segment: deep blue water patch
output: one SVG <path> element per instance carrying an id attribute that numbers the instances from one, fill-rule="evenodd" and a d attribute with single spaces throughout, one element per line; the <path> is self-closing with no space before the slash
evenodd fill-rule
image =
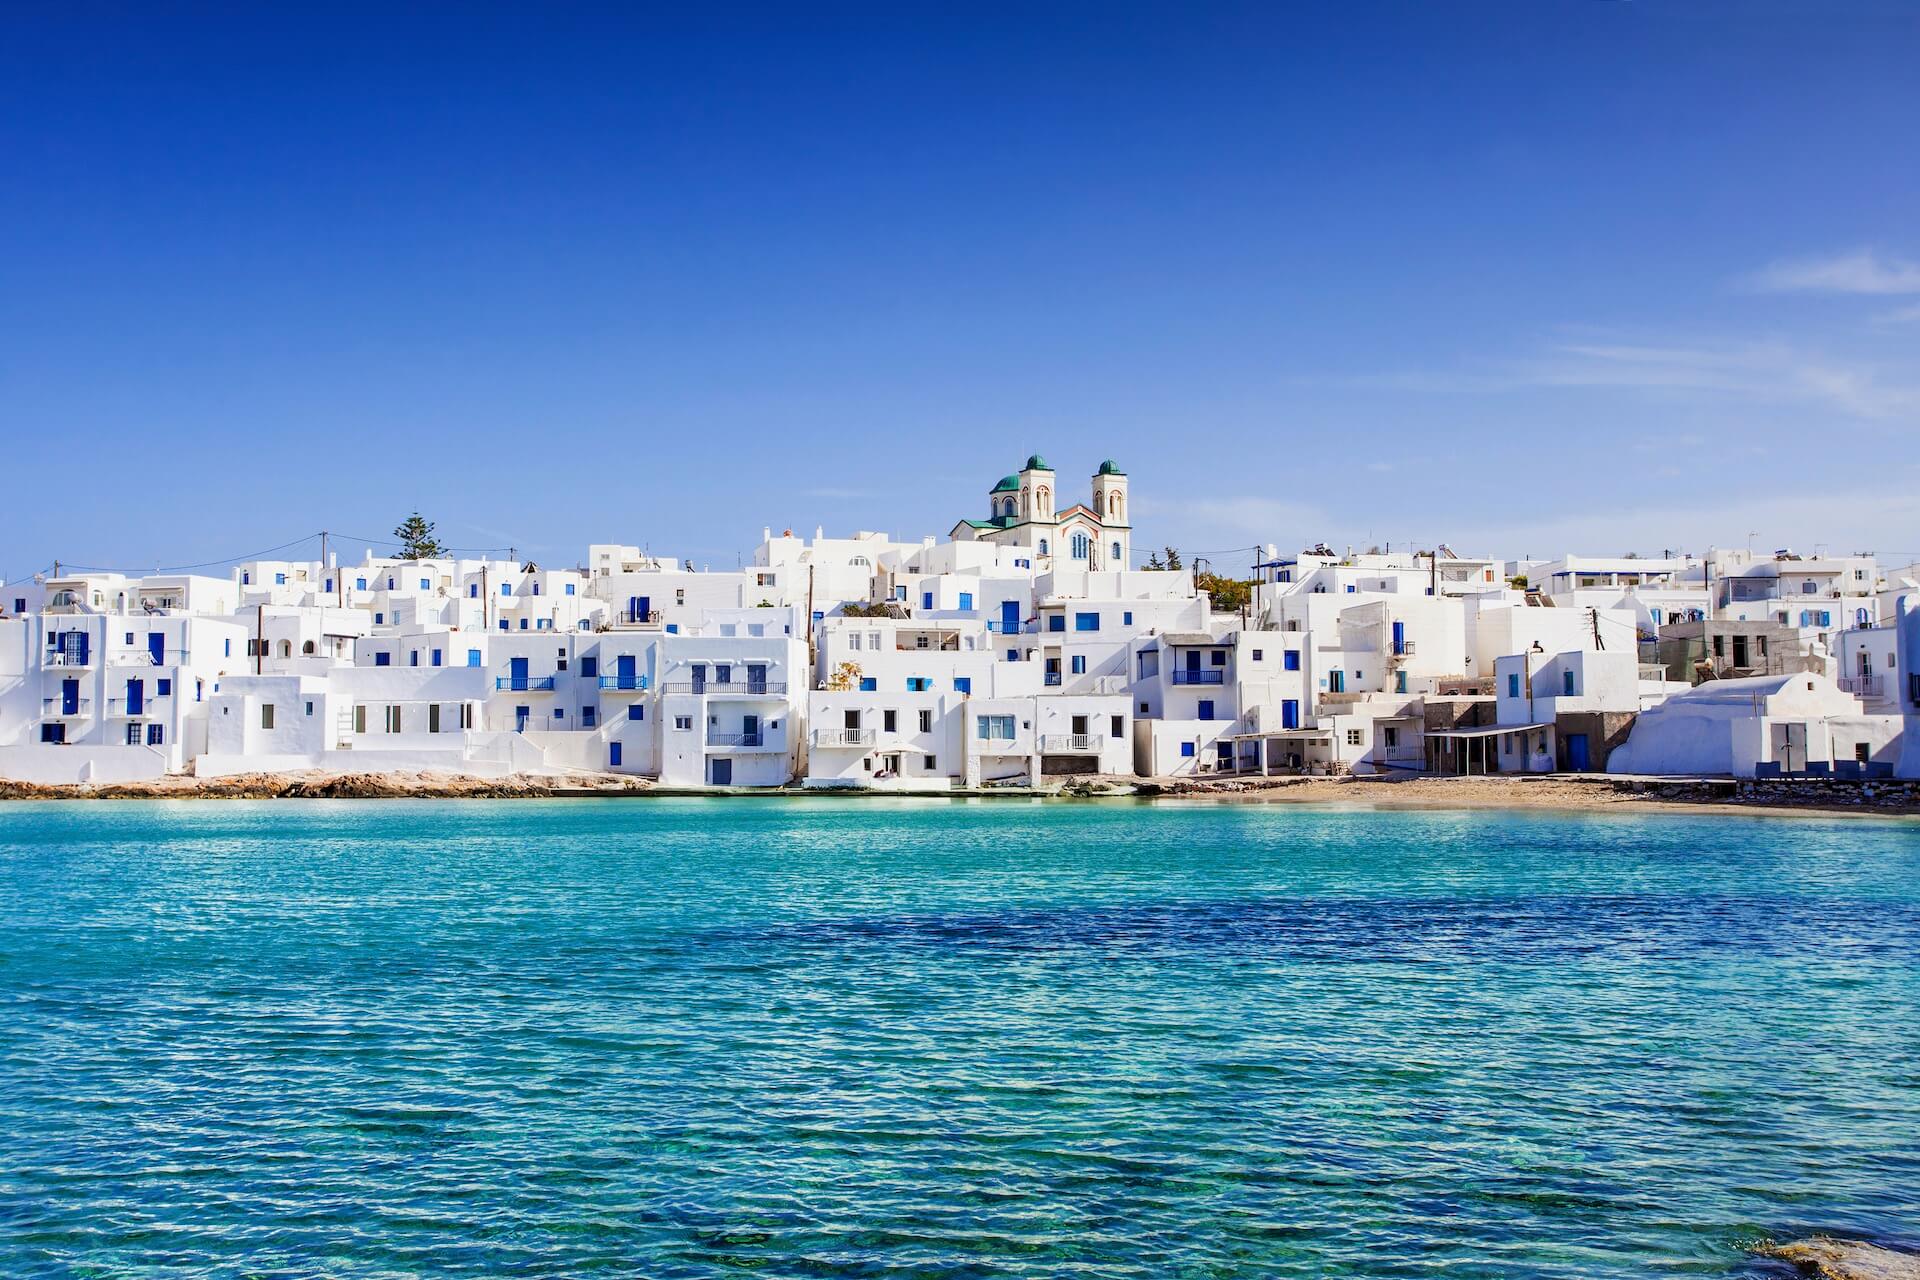
<path id="1" fill-rule="evenodd" d="M 650 802 L 325 802 L 12 805 L 0 812 L 0 1273 L 9 1276 L 1302 1276 L 1597 1277 L 1763 1274 L 1742 1246 L 1815 1228 L 1901 1242 L 1920 1238 L 1920 827 L 1905 823 L 1680 816 L 1341 812 L 1281 807 L 694 800 Z"/>

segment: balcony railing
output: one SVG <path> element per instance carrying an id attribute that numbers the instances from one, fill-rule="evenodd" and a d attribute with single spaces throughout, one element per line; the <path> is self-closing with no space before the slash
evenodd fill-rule
<path id="1" fill-rule="evenodd" d="M 162 711 L 155 705 L 156 695 L 149 695 L 141 700 L 140 706 L 136 709 L 130 709 L 130 700 L 124 697 L 109 698 L 107 714 L 109 718 L 133 717 L 151 717 L 163 715 Z"/>
<path id="2" fill-rule="evenodd" d="M 636 691 L 646 691 L 649 687 L 648 677 L 644 675 L 617 675 L 603 675 L 598 678 L 598 687 L 605 690 Z"/>
<path id="3" fill-rule="evenodd" d="M 658 624 L 662 622 L 662 613 L 656 609 L 644 612 L 632 610 L 621 610 L 614 616 L 617 624 L 633 626 Z"/>
<path id="4" fill-rule="evenodd" d="M 710 747 L 761 747 L 765 740 L 761 732 L 728 734 L 711 732 L 706 735 L 706 744 Z"/>
<path id="5" fill-rule="evenodd" d="M 817 729 L 812 732 L 811 740 L 813 747 L 830 748 L 864 747 L 872 745 L 876 740 L 876 732 L 872 729 Z"/>
<path id="6" fill-rule="evenodd" d="M 115 654 L 110 660 L 110 665 L 144 667 L 178 665 L 186 661 L 187 653 L 183 649 L 167 649 L 157 656 L 151 650 L 137 649 L 128 649 Z"/>
<path id="7" fill-rule="evenodd" d="M 1401 641 L 1391 646 L 1394 656 L 1412 656 L 1416 651 L 1415 641 Z"/>
<path id="8" fill-rule="evenodd" d="M 1173 684 L 1178 685 L 1219 685 L 1224 683 L 1224 670 L 1217 668 L 1189 669 L 1176 668 L 1173 672 Z"/>
<path id="9" fill-rule="evenodd" d="M 551 691 L 555 689 L 556 678 L 552 676 L 535 676 L 517 677 L 510 676 L 496 678 L 496 690 L 517 692 L 536 691 Z"/>
<path id="10" fill-rule="evenodd" d="M 754 696 L 785 695 L 788 684 L 784 681 L 756 680 L 740 680 L 720 681 L 709 679 L 702 681 L 675 681 L 662 683 L 662 691 L 666 693 L 692 694 L 714 696 Z"/>
<path id="11" fill-rule="evenodd" d="M 84 716 L 90 715 L 91 700 L 86 698 L 70 700 L 59 697 L 43 698 L 43 718 L 54 718 Z"/>
<path id="12" fill-rule="evenodd" d="M 1053 687 L 1061 686 L 1063 682 L 1063 678 L 1062 673 L 1055 671 L 1045 672 L 1043 684 L 1046 686 Z"/>
<path id="13" fill-rule="evenodd" d="M 1043 752 L 1060 753 L 1076 753 L 1097 752 L 1101 749 L 1099 736 L 1091 733 L 1073 733 L 1043 735 L 1041 748 Z"/>
<path id="14" fill-rule="evenodd" d="M 70 650 L 50 650 L 44 656 L 43 665 L 49 667 L 84 668 L 93 666 L 95 659 L 92 652 L 82 653 Z"/>
<path id="15" fill-rule="evenodd" d="M 1883 677 L 1878 675 L 1862 674 L 1840 677 L 1836 683 L 1842 690 L 1863 698 L 1880 698 L 1884 692 Z"/>

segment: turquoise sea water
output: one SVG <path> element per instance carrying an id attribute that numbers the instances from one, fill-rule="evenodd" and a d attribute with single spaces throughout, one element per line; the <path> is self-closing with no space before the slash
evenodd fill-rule
<path id="1" fill-rule="evenodd" d="M 1910 1241 L 1920 1237 L 1920 825 L 1804 819 L 1349 812 L 1295 808 L 860 801 L 192 802 L 0 806 L 0 1276 L 1593 1277 L 1754 1274 L 1742 1244 L 1813 1228 Z"/>

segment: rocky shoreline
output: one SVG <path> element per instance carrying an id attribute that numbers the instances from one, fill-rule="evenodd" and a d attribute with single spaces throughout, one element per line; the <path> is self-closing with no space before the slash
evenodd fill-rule
<path id="1" fill-rule="evenodd" d="M 640 780 L 611 776 L 574 781 L 524 774 L 490 777 L 441 773 L 313 773 L 249 773 L 207 779 L 180 776 L 133 782 L 62 784 L 42 784 L 0 780 L 0 800 L 149 799 L 236 799 L 497 798 L 542 798 L 587 788 L 614 794 L 648 790 Z"/>
<path id="2" fill-rule="evenodd" d="M 1816 1236 L 1784 1244 L 1759 1246 L 1754 1251 L 1757 1255 L 1793 1264 L 1805 1274 L 1829 1280 L 1920 1280 L 1920 1255 L 1890 1249 L 1860 1241 L 1820 1236 Z"/>
<path id="3" fill-rule="evenodd" d="M 1047 788 L 1007 787 L 922 793 L 788 789 L 725 792 L 665 787 L 648 780 L 613 774 L 476 776 L 447 773 L 252 773 L 205 779 L 183 775 L 136 782 L 45 784 L 0 780 L 0 800 L 229 799 L 567 798 L 605 796 L 674 796 L 727 794 L 761 798 L 834 796 L 875 799 L 911 795 L 1007 799 L 1092 799 L 1125 798 L 1224 803 L 1355 804 L 1378 808 L 1600 810 L 1626 808 L 1735 812 L 1786 812 L 1888 816 L 1920 814 L 1920 783 L 1887 781 L 1870 783 L 1805 780 L 1776 781 L 1618 778 L 1606 776 L 1530 775 L 1385 778 L 1321 777 L 1135 779 L 1114 777 L 1076 778 Z"/>

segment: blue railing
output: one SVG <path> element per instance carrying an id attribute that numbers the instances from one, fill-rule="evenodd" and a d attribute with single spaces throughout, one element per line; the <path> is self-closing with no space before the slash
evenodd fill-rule
<path id="1" fill-rule="evenodd" d="M 600 675 L 598 684 L 601 689 L 643 691 L 648 688 L 648 677 L 644 675 L 616 675 Z"/>
<path id="2" fill-rule="evenodd" d="M 543 676 L 541 677 L 500 677 L 496 679 L 496 691 L 552 691 L 555 687 L 555 676 Z"/>
<path id="3" fill-rule="evenodd" d="M 1220 669 L 1174 669 L 1172 682 L 1176 685 L 1219 685 L 1224 683 L 1224 672 Z"/>

